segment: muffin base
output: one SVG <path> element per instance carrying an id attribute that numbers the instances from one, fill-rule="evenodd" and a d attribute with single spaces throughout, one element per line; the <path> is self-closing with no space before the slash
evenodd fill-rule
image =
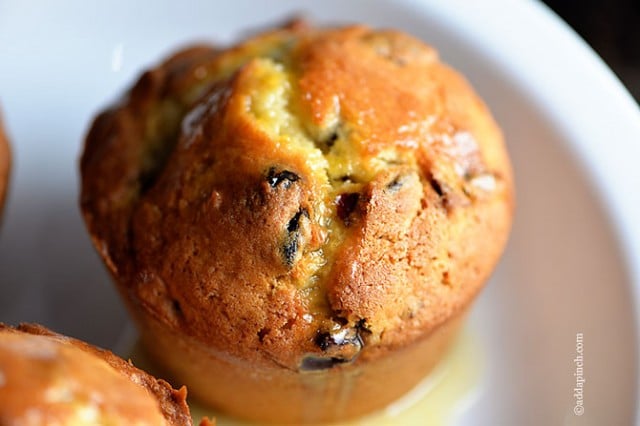
<path id="1" fill-rule="evenodd" d="M 187 384 L 190 394 L 203 403 L 230 415 L 243 419 L 275 424 L 313 424 L 339 421 L 362 416 L 383 408 L 395 401 L 419 384 L 430 371 L 437 365 L 454 341 L 466 314 L 464 310 L 446 321 L 419 341 L 368 360 L 365 352 L 355 363 L 336 365 L 332 369 L 310 372 L 299 372 L 277 366 L 257 369 L 241 361 L 215 352 L 187 336 L 175 332 L 167 328 L 153 317 L 136 314 L 136 320 L 141 331 L 141 341 L 150 360 L 166 372 L 175 385 Z"/>

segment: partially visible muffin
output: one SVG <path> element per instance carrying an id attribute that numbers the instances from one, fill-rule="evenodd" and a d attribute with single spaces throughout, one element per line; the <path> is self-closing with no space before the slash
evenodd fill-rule
<path id="1" fill-rule="evenodd" d="M 468 307 L 492 271 L 507 241 L 512 216 L 513 189 L 510 165 L 501 133 L 486 107 L 460 75 L 439 61 L 435 50 L 406 34 L 363 27 L 317 28 L 298 23 L 253 37 L 228 49 L 199 46 L 178 53 L 143 75 L 124 99 L 94 120 L 81 161 L 83 214 L 95 246 L 103 258 L 140 330 L 149 355 L 200 399 L 234 415 L 274 423 L 313 423 L 357 416 L 385 406 L 417 384 L 446 351 Z"/>
<path id="2" fill-rule="evenodd" d="M 48 424 L 71 425 L 114 425 L 185 426 L 193 424 L 185 401 L 186 389 L 175 390 L 165 381 L 156 379 L 110 352 L 53 332 L 41 326 L 33 324 L 23 324 L 15 328 L 0 324 L 0 425 L 43 425 Z"/>
<path id="3" fill-rule="evenodd" d="M 8 139 L 5 133 L 1 117 L 0 118 L 0 216 L 5 202 L 8 187 L 9 175 L 11 159 Z"/>

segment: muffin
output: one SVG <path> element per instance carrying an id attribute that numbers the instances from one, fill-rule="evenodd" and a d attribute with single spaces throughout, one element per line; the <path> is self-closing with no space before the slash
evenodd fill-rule
<path id="1" fill-rule="evenodd" d="M 186 402 L 186 389 L 175 390 L 166 382 L 154 378 L 108 351 L 100 349 L 75 339 L 60 335 L 38 325 L 26 324 L 13 328 L 0 323 L 0 415 L 0 425 L 41 425 L 45 424 L 74 425 L 165 425 L 178 426 L 193 425 Z"/>
<path id="2" fill-rule="evenodd" d="M 2 209 L 5 201 L 8 185 L 10 166 L 10 153 L 8 140 L 3 128 L 1 117 L 0 118 L 0 214 L 2 213 Z"/>
<path id="3" fill-rule="evenodd" d="M 501 133 L 487 108 L 461 75 L 439 61 L 436 50 L 401 32 L 364 27 L 316 28 L 298 21 L 224 49 L 203 45 L 183 49 L 143 75 L 121 102 L 97 116 L 88 134 L 81 162 L 81 207 L 89 232 L 140 331 L 147 353 L 178 383 L 186 383 L 191 394 L 224 412 L 265 423 L 315 423 L 351 418 L 384 407 L 419 383 L 445 353 L 470 305 L 497 262 L 507 239 L 513 211 L 512 173 Z"/>

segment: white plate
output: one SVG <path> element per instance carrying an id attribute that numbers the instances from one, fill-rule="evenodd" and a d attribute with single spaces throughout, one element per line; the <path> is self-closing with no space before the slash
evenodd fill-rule
<path id="1" fill-rule="evenodd" d="M 465 73 L 492 109 L 505 132 L 516 171 L 518 206 L 514 230 L 506 256 L 472 314 L 470 328 L 486 361 L 476 399 L 465 406 L 456 420 L 460 424 L 633 424 L 638 417 L 638 303 L 640 299 L 640 183 L 640 114 L 636 105 L 607 68 L 580 39 L 540 4 L 513 0 L 465 1 L 373 1 L 267 2 L 240 0 L 224 3 L 151 1 L 61 2 L 5 0 L 0 3 L 0 98 L 14 146 L 15 161 L 14 178 L 0 241 L 0 321 L 36 321 L 103 346 L 113 346 L 128 320 L 86 235 L 77 209 L 77 157 L 91 117 L 132 83 L 144 65 L 152 64 L 174 47 L 194 39 L 231 40 L 246 30 L 274 23 L 298 10 L 321 22 L 362 21 L 378 26 L 399 27 L 437 46 L 443 58 Z M 574 416 L 576 334 L 581 332 L 584 355 L 584 416 Z"/>

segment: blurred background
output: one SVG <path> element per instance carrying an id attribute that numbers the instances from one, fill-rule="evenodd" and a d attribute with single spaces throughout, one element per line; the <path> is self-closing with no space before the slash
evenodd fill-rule
<path id="1" fill-rule="evenodd" d="M 640 0 L 583 0 L 579 2 L 572 0 L 547 0 L 543 1 L 560 16 L 591 45 L 618 76 L 638 102 L 640 102 Z"/>

